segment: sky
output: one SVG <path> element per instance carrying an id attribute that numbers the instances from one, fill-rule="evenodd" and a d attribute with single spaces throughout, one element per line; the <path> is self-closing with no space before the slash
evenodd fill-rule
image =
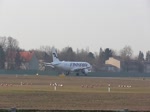
<path id="1" fill-rule="evenodd" d="M 88 49 L 92 52 L 99 52 L 99 48 L 110 48 L 116 51 L 120 51 L 122 49 L 126 46 L 131 46 L 134 54 L 138 54 L 140 50 L 144 53 L 150 49 L 150 0 L 0 0 L 0 36 L 10 36 L 18 40 L 20 47 L 27 50 L 40 48 L 42 46 L 49 46 L 54 47 L 61 50 L 61 49 L 69 46 L 73 48 L 73 50 L 82 49 Z"/>

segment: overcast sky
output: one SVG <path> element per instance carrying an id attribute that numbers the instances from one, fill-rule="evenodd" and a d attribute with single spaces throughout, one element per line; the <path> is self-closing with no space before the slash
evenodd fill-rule
<path id="1" fill-rule="evenodd" d="M 85 49 L 88 47 L 90 51 L 95 52 L 99 51 L 100 47 L 105 48 L 111 48 L 118 51 L 127 45 L 131 46 L 135 54 L 139 54 L 138 53 L 141 49 L 144 53 L 150 49 L 150 0 L 0 0 L 0 36 L 10 36 L 18 40 L 20 47 L 27 50 L 32 49 L 40 48 L 40 46 L 54 46 L 60 50 L 65 47 L 70 46 L 76 51 L 77 48 L 81 49 Z"/>

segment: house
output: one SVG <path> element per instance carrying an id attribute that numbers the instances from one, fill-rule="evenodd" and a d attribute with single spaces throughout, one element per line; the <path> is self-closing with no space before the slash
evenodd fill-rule
<path id="1" fill-rule="evenodd" d="M 150 62 L 144 62 L 144 72 L 146 73 L 150 73 Z"/>
<path id="2" fill-rule="evenodd" d="M 106 60 L 105 64 L 110 66 L 111 65 L 112 65 L 111 70 L 117 72 L 121 71 L 130 72 L 139 72 L 139 62 L 135 60 L 128 60 L 124 61 L 122 60 L 118 57 L 111 57 L 107 60 Z"/>
<path id="3" fill-rule="evenodd" d="M 112 71 L 117 72 L 121 71 L 122 67 L 121 69 L 121 61 L 119 59 L 112 57 L 109 58 L 109 59 L 105 61 L 105 65 L 107 65 L 109 71 Z"/>
<path id="4" fill-rule="evenodd" d="M 124 70 L 128 72 L 139 72 L 139 62 L 135 60 L 131 60 L 129 61 L 124 63 L 125 65 L 124 66 Z"/>
<path id="5" fill-rule="evenodd" d="M 102 66 L 100 70 L 104 72 L 119 72 L 119 69 L 115 66 L 108 64 L 106 64 Z"/>
<path id="6" fill-rule="evenodd" d="M 21 57 L 23 61 L 21 65 L 21 69 L 28 70 L 38 70 L 39 68 L 39 63 L 37 58 L 36 57 L 34 52 L 30 51 L 22 51 L 24 52 L 20 52 L 20 57 Z"/>

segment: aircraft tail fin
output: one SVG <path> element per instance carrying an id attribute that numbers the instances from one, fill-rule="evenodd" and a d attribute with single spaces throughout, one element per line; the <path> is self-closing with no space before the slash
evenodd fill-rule
<path id="1" fill-rule="evenodd" d="M 53 62 L 59 62 L 60 60 L 58 58 L 57 53 L 54 47 L 52 50 L 52 52 Z"/>

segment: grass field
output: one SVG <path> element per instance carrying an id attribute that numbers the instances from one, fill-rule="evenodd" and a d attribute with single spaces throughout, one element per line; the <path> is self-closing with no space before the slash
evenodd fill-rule
<path id="1" fill-rule="evenodd" d="M 108 110 L 118 110 L 122 109 L 137 110 L 150 110 L 150 78 L 117 78 L 91 77 L 75 77 L 67 76 L 69 77 L 58 76 L 54 77 L 50 76 L 40 76 L 17 75 L 19 76 L 13 75 L 0 75 L 0 108 L 5 109 L 15 107 L 19 109 L 30 109 L 53 110 Z M 56 91 L 53 84 L 57 84 Z M 108 90 L 110 86 L 110 93 Z"/>

